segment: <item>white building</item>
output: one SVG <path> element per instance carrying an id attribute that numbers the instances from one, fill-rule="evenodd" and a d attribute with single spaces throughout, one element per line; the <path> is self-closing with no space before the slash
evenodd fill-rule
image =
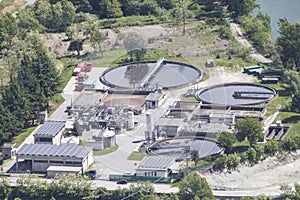
<path id="1" fill-rule="evenodd" d="M 146 109 L 154 109 L 162 105 L 163 103 L 167 98 L 167 94 L 163 93 L 151 93 L 145 98 L 146 104 Z"/>
<path id="2" fill-rule="evenodd" d="M 154 129 L 154 133 L 155 137 L 153 138 L 164 137 L 173 137 L 177 136 L 180 131 L 183 127 L 183 125 L 184 119 L 180 118 L 160 118 L 156 123 Z"/>
<path id="3" fill-rule="evenodd" d="M 52 178 L 56 176 L 57 175 L 75 174 L 82 174 L 83 172 L 81 167 L 77 167 L 63 166 L 49 166 L 47 169 L 47 176 L 48 178 Z"/>
<path id="4" fill-rule="evenodd" d="M 220 123 L 230 125 L 231 123 L 231 125 L 235 124 L 235 114 L 231 113 L 211 113 L 209 116 L 209 122 L 212 123 Z"/>
<path id="5" fill-rule="evenodd" d="M 146 156 L 141 162 L 136 170 L 136 176 L 142 176 L 161 177 L 167 177 L 172 173 L 172 169 L 176 169 L 176 171 L 178 167 L 175 163 L 175 159 L 174 157 L 162 156 Z"/>
<path id="6" fill-rule="evenodd" d="M 88 150 L 86 147 L 73 144 L 63 144 L 59 145 L 43 144 L 24 144 L 16 153 L 16 170 L 19 171 L 19 163 L 22 159 L 26 163 L 31 165 L 31 172 L 47 172 L 48 166 L 62 166 L 81 167 L 83 172 L 87 169 L 89 165 L 93 163 L 93 152 Z"/>
<path id="7" fill-rule="evenodd" d="M 34 137 L 34 142 L 37 144 L 53 144 L 57 145 L 61 144 L 62 133 L 64 132 L 65 128 L 65 122 L 61 121 L 46 121 L 43 125 L 39 127 L 33 135 Z"/>

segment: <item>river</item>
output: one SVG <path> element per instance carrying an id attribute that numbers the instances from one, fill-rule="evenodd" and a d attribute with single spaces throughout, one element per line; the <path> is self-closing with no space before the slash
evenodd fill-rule
<path id="1" fill-rule="evenodd" d="M 263 13 L 267 13 L 271 18 L 272 36 L 275 38 L 279 36 L 278 29 L 279 31 L 278 26 L 279 18 L 287 18 L 290 23 L 292 24 L 296 23 L 300 23 L 300 11 L 299 13 L 300 7 L 300 0 L 256 0 L 257 4 L 259 4 L 261 9 L 257 9 L 253 12 L 256 13 L 259 11 Z"/>

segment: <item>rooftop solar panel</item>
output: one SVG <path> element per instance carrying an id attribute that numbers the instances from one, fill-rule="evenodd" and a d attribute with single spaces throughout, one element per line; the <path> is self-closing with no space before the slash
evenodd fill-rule
<path id="1" fill-rule="evenodd" d="M 33 134 L 35 135 L 52 136 L 54 136 L 58 134 L 60 130 L 64 128 L 65 124 L 65 122 L 61 121 L 47 121 Z"/>
<path id="2" fill-rule="evenodd" d="M 43 156 L 57 156 L 66 157 L 71 156 L 73 157 L 82 158 L 88 155 L 88 149 L 82 146 L 80 146 L 73 144 L 49 145 L 51 144 L 25 144 L 16 152 L 17 156 L 20 155 L 25 155 L 32 156 L 36 155 Z"/>

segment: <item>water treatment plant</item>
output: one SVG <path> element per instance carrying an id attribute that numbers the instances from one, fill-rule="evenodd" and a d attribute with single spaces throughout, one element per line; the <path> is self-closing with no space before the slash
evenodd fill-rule
<path id="1" fill-rule="evenodd" d="M 191 158 L 191 151 L 197 150 L 201 159 L 218 156 L 223 150 L 217 143 L 217 134 L 224 131 L 234 134 L 234 126 L 237 121 L 248 116 L 262 121 L 266 112 L 266 104 L 277 96 L 277 91 L 270 87 L 258 84 L 237 82 L 218 85 L 210 84 L 206 87 L 195 87 L 195 85 L 204 85 L 200 82 L 203 72 L 197 67 L 186 63 L 167 61 L 162 58 L 157 61 L 152 61 L 128 63 L 102 70 L 101 74 L 95 66 L 90 72 L 79 72 L 74 74 L 75 78 L 86 77 L 87 81 L 93 83 L 97 81 L 99 85 L 90 86 L 85 88 L 86 84 L 82 84 L 82 91 L 74 90 L 79 94 L 71 98 L 71 102 L 67 109 L 69 116 L 65 128 L 69 132 L 73 130 L 76 122 L 77 129 L 81 130 L 77 137 L 83 142 L 88 150 L 87 154 L 115 146 L 119 146 L 118 150 L 108 156 L 102 156 L 94 155 L 95 169 L 101 174 L 109 175 L 109 179 L 114 180 L 113 176 L 119 177 L 119 173 L 130 172 L 134 177 L 141 176 L 150 180 L 163 176 L 167 178 L 172 174 L 178 173 L 180 162 Z M 147 151 L 147 156 L 141 161 L 128 161 L 127 158 L 132 151 Z M 180 96 L 186 91 L 191 89 L 195 90 L 194 99 L 190 101 L 180 100 Z M 46 170 L 49 164 L 56 161 L 49 161 L 42 169 Z M 64 142 L 56 142 L 61 145 L 73 140 L 64 140 Z M 18 157 L 23 158 L 21 154 L 17 152 Z M 285 136 L 280 131 L 280 138 Z M 127 156 L 119 157 L 125 153 Z M 119 166 L 120 162 L 125 164 Z M 35 169 L 31 166 L 30 170 Z M 102 166 L 104 162 L 106 167 Z"/>

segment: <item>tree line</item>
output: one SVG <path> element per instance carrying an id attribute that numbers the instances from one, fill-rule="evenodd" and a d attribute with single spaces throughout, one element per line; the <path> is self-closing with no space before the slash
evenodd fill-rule
<path id="1" fill-rule="evenodd" d="M 97 187 L 86 177 L 78 175 L 59 175 L 55 177 L 50 181 L 36 177 L 32 175 L 22 177 L 17 180 L 16 186 L 12 187 L 11 186 L 6 178 L 2 177 L 0 180 L 0 199 L 7 200 L 19 199 L 26 200 L 37 199 L 35 200 L 54 199 L 66 200 L 69 199 L 80 200 L 84 199 L 89 200 L 110 200 L 123 199 L 134 200 L 138 199 L 143 200 L 175 200 L 198 199 L 215 199 L 215 198 L 205 179 L 198 176 L 196 172 L 192 172 L 178 185 L 179 190 L 177 193 L 163 194 L 156 194 L 152 183 L 148 182 L 143 182 L 135 184 L 131 184 L 128 189 L 126 188 L 119 188 L 115 190 L 108 190 L 103 187 Z"/>
<path id="2" fill-rule="evenodd" d="M 49 100 L 58 92 L 59 81 L 54 59 L 50 52 L 45 39 L 44 36 L 35 31 L 24 30 L 18 20 L 9 14 L 0 19 L 1 34 L 0 39 L 0 50 L 7 64 L 4 69 L 9 75 L 9 83 L 5 85 L 1 85 L 0 108 L 1 111 L 0 116 L 0 144 L 6 141 L 10 141 L 12 137 L 19 133 L 22 129 L 31 125 L 34 121 L 38 113 L 47 109 Z"/>

